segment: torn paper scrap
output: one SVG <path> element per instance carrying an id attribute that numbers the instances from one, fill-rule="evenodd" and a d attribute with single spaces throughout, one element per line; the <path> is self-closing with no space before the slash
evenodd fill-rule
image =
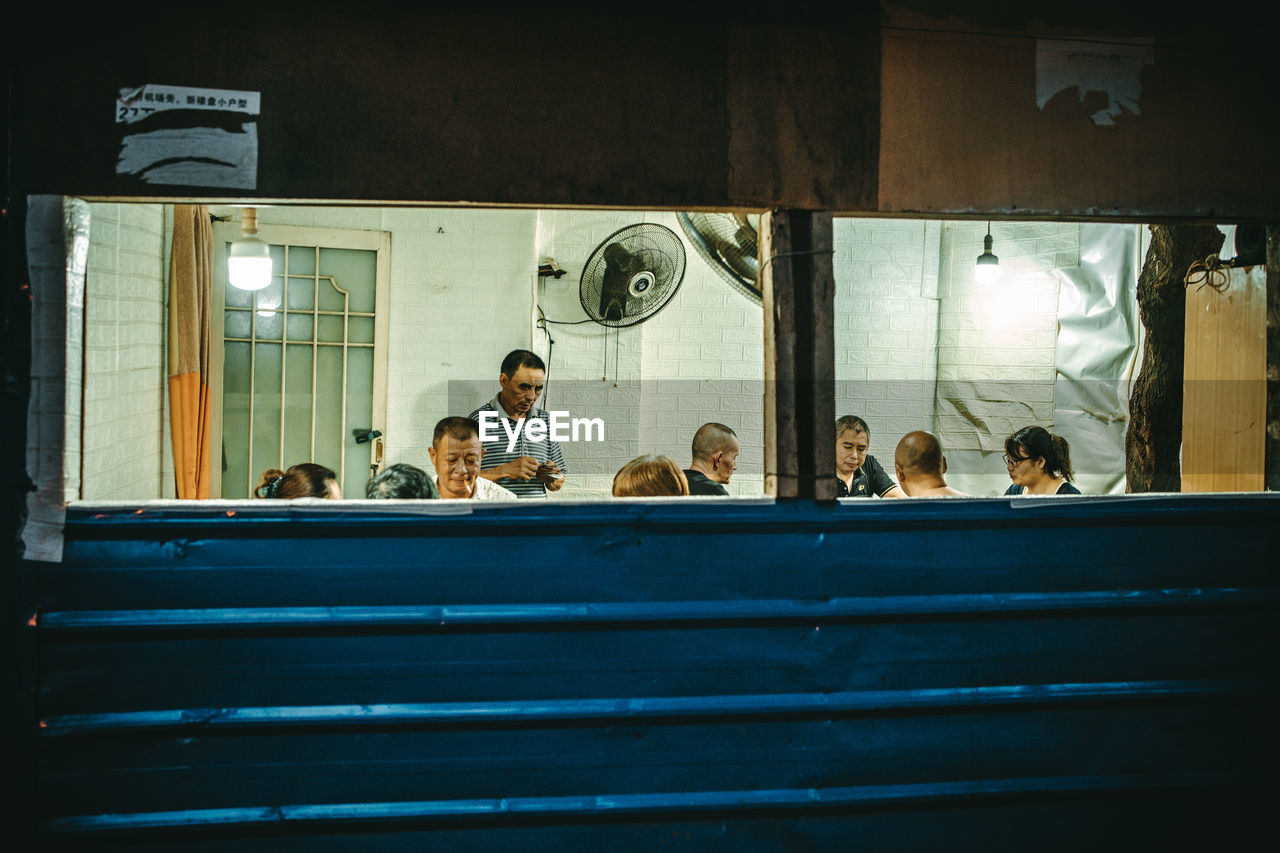
<path id="1" fill-rule="evenodd" d="M 258 150 L 256 122 L 242 124 L 240 132 L 232 132 L 219 128 L 198 127 L 179 129 L 168 129 L 128 135 L 123 138 L 116 173 L 136 176 L 148 183 L 173 185 L 246 189 L 256 189 Z"/>
<path id="2" fill-rule="evenodd" d="M 131 124 L 163 111 L 176 110 L 221 111 L 255 116 L 260 114 L 260 92 L 199 88 L 151 84 L 138 87 L 120 88 L 116 104 L 116 123 Z"/>

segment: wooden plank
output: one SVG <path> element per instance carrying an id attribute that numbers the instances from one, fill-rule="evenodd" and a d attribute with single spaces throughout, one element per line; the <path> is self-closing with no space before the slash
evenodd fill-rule
<path id="1" fill-rule="evenodd" d="M 684 204 L 727 205 L 728 137 L 725 58 L 728 27 L 718 16 L 683 9 L 677 26 L 666 19 L 549 7 L 497 13 L 492 9 L 445 9 L 416 4 L 381 4 L 377 10 L 321 1 L 300 18 L 296 8 L 263 5 L 248 28 L 231 17 L 181 9 L 71 25 L 37 9 L 17 42 L 14 67 L 23 73 L 14 97 L 25 104 L 24 130 L 29 191 L 92 195 L 280 198 L 558 205 L 622 204 L 668 208 Z M 258 186 L 248 190 L 157 184 L 115 172 L 122 137 L 112 109 L 117 87 L 172 83 L 260 92 L 263 109 L 258 119 Z M 118 49 L 125 43 L 146 44 L 145 51 Z"/>
<path id="2" fill-rule="evenodd" d="M 773 13 L 765 9 L 748 16 L 733 16 L 727 47 L 728 194 L 735 204 L 820 209 L 871 210 L 875 209 L 880 112 L 880 38 L 878 4 L 849 3 L 823 7 L 820 27 L 789 12 Z"/>
<path id="3" fill-rule="evenodd" d="M 1187 285 L 1184 370 L 1182 491 L 1262 491 L 1264 486 L 1264 445 L 1266 406 L 1266 271 L 1262 265 L 1221 271 L 1220 285 Z"/>
<path id="4" fill-rule="evenodd" d="M 790 397 L 792 386 L 788 384 L 780 388 L 778 383 L 779 367 L 793 362 L 792 337 L 779 334 L 779 328 L 785 325 L 784 314 L 789 318 L 786 295 L 790 292 L 789 269 L 784 266 L 778 269 L 763 260 L 774 257 L 778 240 L 785 241 L 784 225 L 777 222 L 782 212 L 770 210 L 761 216 L 759 240 L 760 279 L 764 319 L 763 331 L 764 343 L 764 494 L 775 497 L 793 496 L 795 492 L 795 475 L 794 458 L 787 454 L 779 455 L 780 448 L 795 447 L 794 421 L 784 414 L 794 411 L 794 399 Z"/>
<path id="5" fill-rule="evenodd" d="M 780 498 L 835 499 L 834 444 L 831 434 L 835 413 L 833 229 L 830 213 L 773 210 L 762 216 L 760 253 L 765 319 L 765 493 Z"/>
<path id="6" fill-rule="evenodd" d="M 1265 486 L 1268 491 L 1280 491 L 1280 224 L 1267 227 L 1266 252 L 1267 281 L 1266 286 L 1266 375 L 1267 379 L 1266 412 L 1265 463 L 1266 479 Z"/>
<path id="7" fill-rule="evenodd" d="M 1113 5 L 1104 15 L 1077 4 L 1063 5 L 1051 23 L 1031 18 L 1031 6 L 993 10 L 972 5 L 943 20 L 922 9 L 887 3 L 882 48 L 879 181 L 879 211 L 963 216 L 1001 214 L 1022 218 L 1063 217 L 1203 218 L 1212 223 L 1275 215 L 1280 171 L 1265 166 L 1275 133 L 1280 102 L 1268 89 L 1267 48 L 1256 40 L 1266 29 L 1213 34 L 1166 17 L 1165 9 L 1124 25 L 1119 17 L 1134 10 Z M 1067 84 L 1038 107 L 1038 49 L 1062 39 L 1081 39 L 1095 46 L 1105 69 L 1110 36 L 1089 42 L 1100 26 L 1112 26 L 1114 36 L 1153 35 L 1151 62 L 1131 68 L 1139 95 L 1130 105 L 1111 104 L 1103 80 L 1116 78 L 1116 70 Z M 1216 102 L 1213 121 L 1197 117 L 1197 92 L 1212 92 L 1240 106 Z M 1232 157 L 1212 155 L 1223 139 L 1231 139 Z M 1109 123 L 1096 124 L 1093 115 L 1117 108 Z"/>
<path id="8" fill-rule="evenodd" d="M 14 101 L 26 107 L 22 129 L 30 191 L 95 196 L 355 200 L 359 201 L 641 207 L 828 207 L 874 210 L 879 111 L 879 9 L 875 3 L 854 3 L 823 12 L 820 26 L 783 14 L 737 15 L 685 5 L 675 14 L 546 6 L 499 15 L 489 10 L 445 10 L 405 3 L 370 12 L 348 4 L 312 3 L 303 29 L 295 10 L 262 6 L 247 29 L 236 20 L 179 9 L 74 28 L 36 9 L 20 40 Z M 257 185 L 247 190 L 149 183 L 136 176 L 115 173 L 123 133 L 112 108 L 117 87 L 172 83 L 261 92 Z M 146 56 L 117 47 L 136 40 L 147 45 Z"/>

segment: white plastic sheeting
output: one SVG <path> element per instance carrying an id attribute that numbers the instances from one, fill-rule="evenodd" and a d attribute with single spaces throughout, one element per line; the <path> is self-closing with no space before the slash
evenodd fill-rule
<path id="1" fill-rule="evenodd" d="M 1131 382 L 1136 375 L 1140 324 L 1137 310 L 1136 285 L 1141 266 L 1141 226 L 1084 224 L 1080 225 L 1080 266 L 1056 271 L 1060 281 L 1054 417 L 1055 430 L 1069 441 L 1077 474 L 1076 484 L 1085 494 L 1123 493 L 1125 461 L 1124 439 L 1128 421 L 1128 399 Z"/>
<path id="2" fill-rule="evenodd" d="M 1010 350 L 1010 367 L 999 381 L 984 384 L 985 396 L 978 400 L 964 397 L 972 383 L 939 383 L 935 408 L 949 466 L 948 483 L 970 495 L 1000 495 L 1010 483 L 1001 457 L 1005 437 L 1016 428 L 1036 424 L 1064 437 L 1070 445 L 1076 485 L 1087 495 L 1125 492 L 1125 432 L 1128 424 L 1128 394 L 1139 364 L 1142 333 L 1137 307 L 1136 291 L 1144 247 L 1144 226 L 1129 224 L 1079 224 L 1078 257 L 1037 273 L 1050 275 L 1057 283 L 1057 331 L 1052 384 L 1041 385 L 1038 369 L 1017 348 Z M 965 418 L 964 431 L 974 433 L 969 442 L 949 444 L 943 414 L 979 410 L 985 415 Z M 1022 422 L 988 416 L 1001 406 L 1026 413 Z M 1005 302 L 1020 291 L 1024 281 L 1012 281 L 1002 293 Z M 1041 392 L 1051 394 L 1051 403 L 1041 400 Z M 1024 396 L 1034 390 L 1034 399 Z"/>

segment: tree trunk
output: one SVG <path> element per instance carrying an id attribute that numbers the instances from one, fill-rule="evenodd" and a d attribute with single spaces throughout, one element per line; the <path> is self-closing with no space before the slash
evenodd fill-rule
<path id="1" fill-rule="evenodd" d="M 1139 277 L 1137 295 L 1140 316 L 1146 332 L 1141 369 L 1131 391 L 1129 403 L 1130 420 L 1126 433 L 1126 492 L 1180 492 L 1180 456 L 1182 433 L 1185 305 L 1185 275 L 1191 264 L 1219 252 L 1224 235 L 1213 225 L 1151 225 L 1152 239 Z"/>

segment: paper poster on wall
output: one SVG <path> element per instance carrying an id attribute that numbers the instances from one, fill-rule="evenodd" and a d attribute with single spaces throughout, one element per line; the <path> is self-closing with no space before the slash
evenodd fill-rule
<path id="1" fill-rule="evenodd" d="M 227 188 L 256 190 L 258 149 L 256 116 L 260 113 L 260 93 L 255 92 L 149 84 L 121 89 L 115 106 L 116 124 L 124 126 L 116 174 L 133 176 L 152 184 Z"/>
<path id="2" fill-rule="evenodd" d="M 1037 39 L 1036 68 L 1036 106 L 1041 109 L 1058 93 L 1074 87 L 1081 102 L 1089 92 L 1101 92 L 1107 96 L 1107 107 L 1090 115 L 1090 120 L 1097 126 L 1112 126 L 1125 110 L 1135 115 L 1140 115 L 1141 79 L 1143 67 L 1154 63 L 1153 40 L 1149 37 L 1126 39 L 1088 40 Z"/>

